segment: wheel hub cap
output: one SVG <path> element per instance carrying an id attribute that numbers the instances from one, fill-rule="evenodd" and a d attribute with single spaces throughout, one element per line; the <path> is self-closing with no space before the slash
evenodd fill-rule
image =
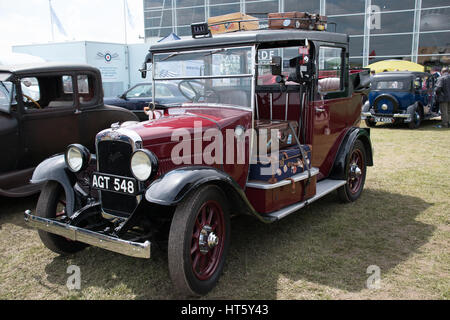
<path id="1" fill-rule="evenodd" d="M 199 241 L 200 252 L 203 254 L 207 254 L 210 250 L 211 249 L 215 247 L 219 244 L 219 237 L 215 235 L 212 231 L 212 229 L 209 225 L 205 225 L 200 232 Z"/>
<path id="2" fill-rule="evenodd" d="M 350 168 L 350 171 L 351 179 L 354 180 L 360 177 L 362 173 L 362 172 L 357 163 L 353 163 Z"/>

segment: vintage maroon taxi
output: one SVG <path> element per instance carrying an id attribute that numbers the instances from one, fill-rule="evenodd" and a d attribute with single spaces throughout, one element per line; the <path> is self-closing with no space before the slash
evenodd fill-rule
<path id="1" fill-rule="evenodd" d="M 298 30 L 254 30 L 211 36 L 197 25 L 195 38 L 156 44 L 151 47 L 146 63 L 152 63 L 151 75 L 154 89 L 161 83 L 175 84 L 186 99 L 185 103 L 170 105 L 157 105 L 149 113 L 150 121 L 116 124 L 96 136 L 96 154 L 92 154 L 83 145 L 70 145 L 65 154 L 47 159 L 36 168 L 32 179 L 33 183 L 47 182 L 40 196 L 35 214 L 28 210 L 24 215 L 28 224 L 39 229 L 40 238 L 49 249 L 61 254 L 74 253 L 90 245 L 140 258 L 150 258 L 151 244 L 168 242 L 168 261 L 170 274 L 176 289 L 185 294 L 205 294 L 215 286 L 223 269 L 230 240 L 230 215 L 243 214 L 250 215 L 265 223 L 271 223 L 293 213 L 335 190 L 343 202 L 356 201 L 363 190 L 367 168 L 373 164 L 369 129 L 359 127 L 363 96 L 366 92 L 368 72 L 348 70 L 348 35 L 327 32 Z M 155 91 L 155 100 L 165 92 Z"/>

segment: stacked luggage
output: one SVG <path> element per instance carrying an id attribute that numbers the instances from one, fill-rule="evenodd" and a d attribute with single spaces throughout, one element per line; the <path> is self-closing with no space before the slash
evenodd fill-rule
<path id="1" fill-rule="evenodd" d="M 327 28 L 327 17 L 317 14 L 313 14 L 306 12 L 301 12 L 293 11 L 295 12 L 275 13 L 268 13 L 269 23 L 269 29 L 301 29 L 308 30 L 325 31 Z"/>
<path id="2" fill-rule="evenodd" d="M 309 145 L 298 145 L 296 137 L 299 124 L 295 121 L 267 120 L 255 120 L 255 129 L 258 136 L 255 142 L 258 146 L 258 153 L 250 164 L 249 179 L 246 190 L 247 196 L 251 199 L 257 199 L 259 200 L 251 203 L 257 211 L 261 213 L 267 213 L 275 211 L 290 204 L 306 200 L 314 196 L 316 191 L 316 176 L 310 174 L 312 154 L 312 147 Z M 270 133 L 274 129 L 278 130 L 279 150 L 272 149 Z M 271 159 L 272 152 L 277 155 L 277 159 Z M 267 135 L 261 135 L 262 130 L 267 130 Z"/>

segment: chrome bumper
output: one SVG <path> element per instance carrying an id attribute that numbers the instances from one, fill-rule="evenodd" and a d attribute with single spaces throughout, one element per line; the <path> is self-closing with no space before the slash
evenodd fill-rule
<path id="1" fill-rule="evenodd" d="M 377 115 L 375 115 L 370 112 L 362 112 L 361 115 L 361 119 L 364 120 L 368 118 L 369 116 L 369 118 L 373 117 L 377 117 Z M 411 115 L 407 113 L 405 114 L 394 114 L 390 117 L 399 118 L 411 119 Z M 380 117 L 382 117 L 381 114 Z M 387 117 L 389 117 L 388 115 Z"/>
<path id="2" fill-rule="evenodd" d="M 151 248 L 151 244 L 148 240 L 143 243 L 129 241 L 113 237 L 89 230 L 69 225 L 49 219 L 36 216 L 31 214 L 31 211 L 27 210 L 24 215 L 25 221 L 29 226 L 76 241 L 84 243 L 122 254 L 129 256 L 140 258 L 150 258 Z"/>

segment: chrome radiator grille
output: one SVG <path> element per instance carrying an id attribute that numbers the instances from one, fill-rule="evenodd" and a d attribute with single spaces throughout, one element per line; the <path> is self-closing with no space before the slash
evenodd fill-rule
<path id="1" fill-rule="evenodd" d="M 130 143 L 119 140 L 105 140 L 97 142 L 97 153 L 98 169 L 100 173 L 104 173 L 128 177 L 132 177 L 130 166 L 130 161 L 133 149 Z M 100 194 L 102 206 L 104 212 L 115 216 L 126 217 L 132 213 L 137 205 L 137 200 L 135 196 L 128 195 L 106 191 L 101 191 Z"/>

